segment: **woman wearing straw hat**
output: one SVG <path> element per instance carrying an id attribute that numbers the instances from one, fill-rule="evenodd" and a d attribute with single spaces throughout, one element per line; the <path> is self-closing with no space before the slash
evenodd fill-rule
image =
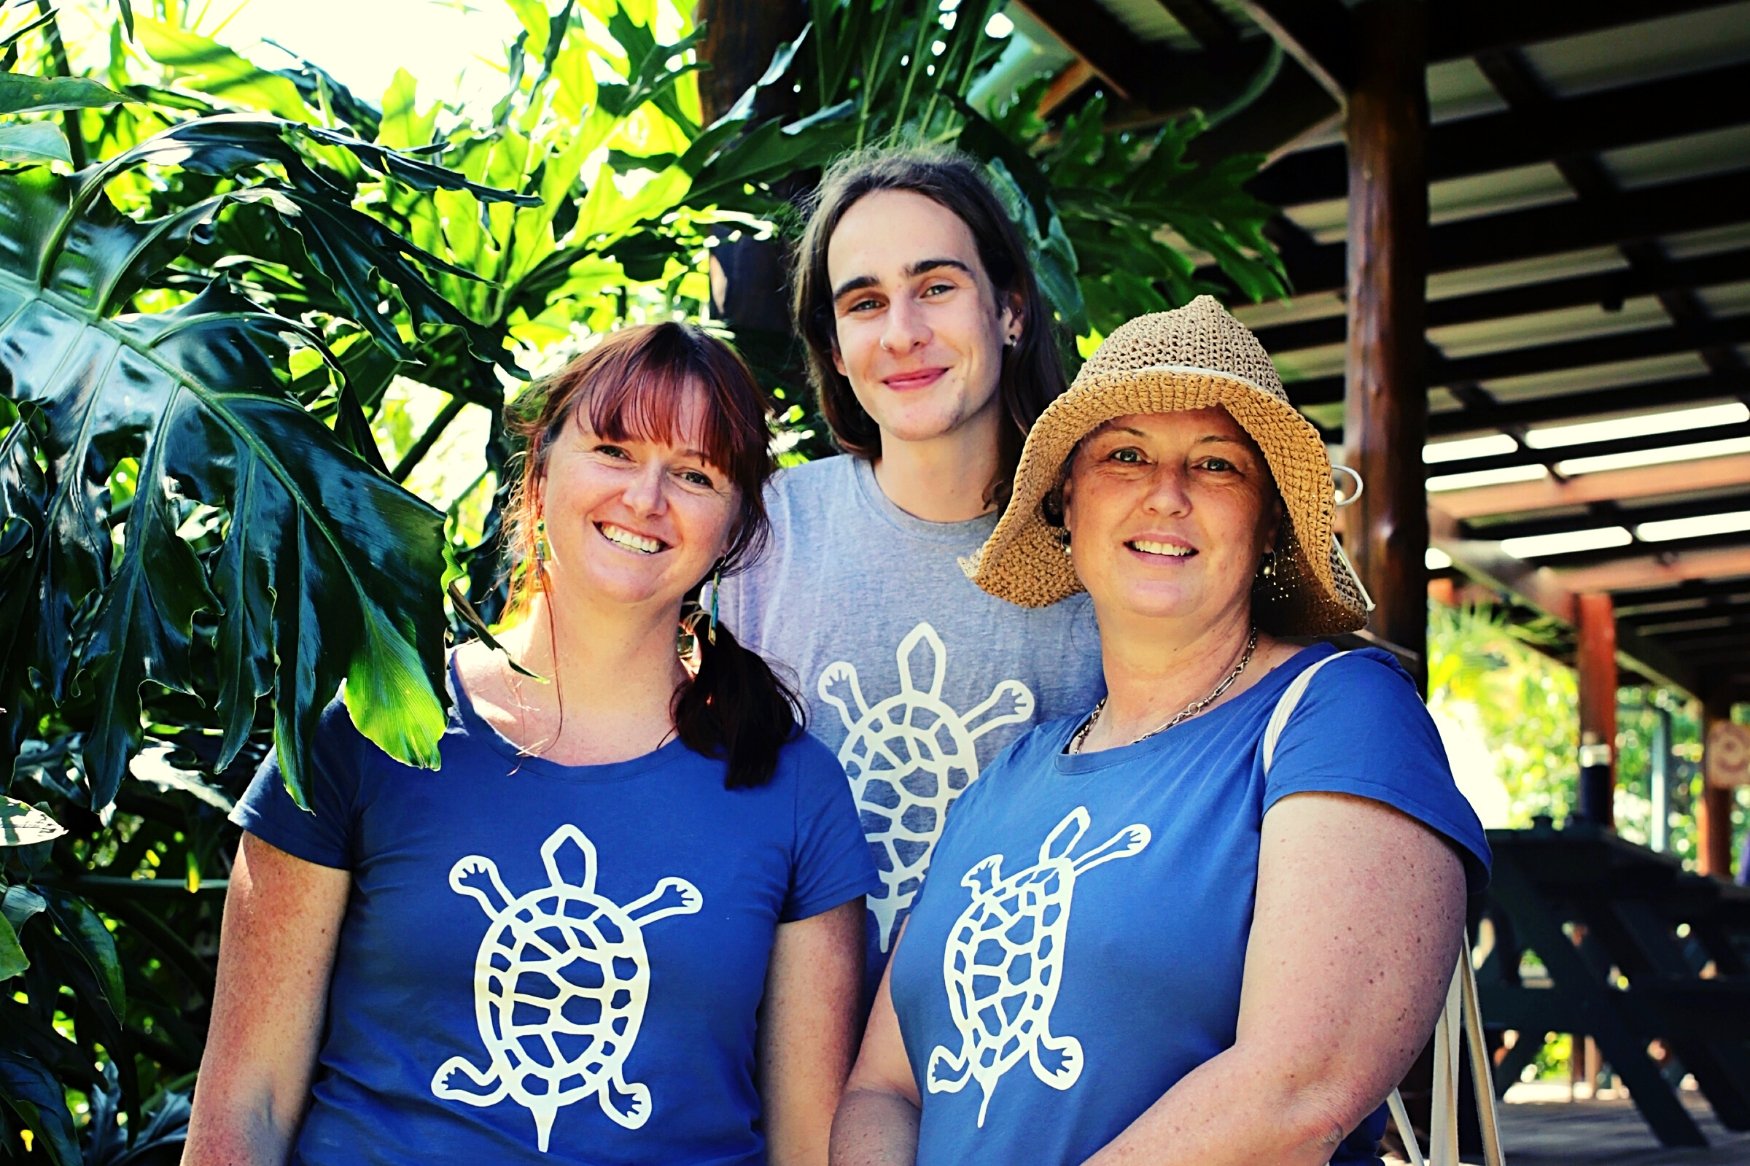
<path id="1" fill-rule="evenodd" d="M 1257 338 L 1206 296 L 1185 308 L 1132 320 L 1113 333 L 1029 434 L 1006 511 L 968 573 L 987 592 L 1028 607 L 1087 590 L 1099 621 L 1107 697 L 1086 714 L 1038 726 L 988 768 L 954 808 L 882 990 L 834 1128 L 834 1163 L 1373 1163 L 1385 1097 L 1429 1034 L 1450 976 L 1467 893 L 1485 880 L 1489 851 L 1475 816 L 1454 787 L 1438 738 L 1408 675 L 1376 649 L 1344 654 L 1287 640 L 1362 627 L 1367 603 L 1332 534 L 1332 468 L 1316 430 L 1293 410 Z M 1296 676 L 1318 665 L 1266 753 L 1266 727 Z"/>

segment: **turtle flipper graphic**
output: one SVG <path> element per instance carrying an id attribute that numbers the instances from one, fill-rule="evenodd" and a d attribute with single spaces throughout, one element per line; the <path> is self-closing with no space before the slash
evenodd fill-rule
<path id="1" fill-rule="evenodd" d="M 848 732 L 838 756 L 850 779 L 868 841 L 881 876 L 882 888 L 868 897 L 868 908 L 875 919 L 880 950 L 887 951 L 921 882 L 948 806 L 979 774 L 976 740 L 996 727 L 1028 721 L 1035 709 L 1034 697 L 1024 684 L 1014 679 L 999 682 L 987 699 L 963 715 L 941 698 L 949 660 L 941 638 L 928 622 L 920 622 L 901 640 L 896 653 L 900 691 L 871 705 L 864 698 L 855 664 L 838 660 L 822 671 L 816 686 L 822 700 L 837 710 Z"/>
<path id="2" fill-rule="evenodd" d="M 539 849 L 549 883 L 513 899 L 491 858 L 470 854 L 454 863 L 448 876 L 452 890 L 477 900 L 491 922 L 476 955 L 474 979 L 476 1023 L 489 1060 L 483 1070 L 460 1055 L 446 1060 L 433 1076 L 431 1088 L 436 1098 L 487 1107 L 508 1097 L 528 1110 L 535 1123 L 538 1149 L 546 1153 L 557 1110 L 593 1094 L 607 1117 L 629 1130 L 644 1126 L 653 1109 L 650 1087 L 624 1079 L 625 1060 L 637 1039 L 648 997 L 650 968 L 641 927 L 662 918 L 699 912 L 704 898 L 693 884 L 677 877 L 662 878 L 650 892 L 624 908 L 596 894 L 597 855 L 592 841 L 569 823 L 556 829 Z"/>
<path id="3" fill-rule="evenodd" d="M 639 1129 L 648 1121 L 651 1110 L 651 1093 L 649 1087 L 642 1083 L 628 1083 L 623 1079 L 623 1068 L 618 1070 L 599 1093 L 599 1101 L 604 1114 L 627 1129 Z"/>
<path id="4" fill-rule="evenodd" d="M 1079 1078 L 1084 1065 L 1083 1049 L 1080 1041 L 1074 1037 L 1054 1037 L 1042 1028 L 1038 1039 L 1029 1049 L 1028 1054 L 1031 1066 L 1037 1078 L 1058 1091 L 1068 1090 Z M 1051 1054 L 1050 1063 L 1042 1056 L 1042 1052 Z"/>
<path id="5" fill-rule="evenodd" d="M 929 1091 L 938 1093 L 959 1092 L 971 1078 L 972 1061 L 969 1056 L 954 1054 L 944 1047 L 938 1046 L 932 1052 L 928 1065 L 926 1075 Z"/>
<path id="6" fill-rule="evenodd" d="M 487 1070 L 480 1070 L 460 1055 L 451 1058 L 442 1065 L 434 1076 L 432 1084 L 433 1094 L 444 1100 L 452 1100 L 479 1107 L 491 1106 L 503 1098 L 508 1093 L 508 1086 L 489 1065 Z M 458 1075 L 463 1079 L 462 1083 L 457 1082 Z"/>
<path id="7" fill-rule="evenodd" d="M 1146 824 L 1128 825 L 1101 844 L 1076 856 L 1075 851 L 1091 823 L 1086 807 L 1076 807 L 1049 832 L 1034 864 L 1005 877 L 1000 853 L 981 860 L 960 881 L 971 891 L 971 901 L 952 926 L 944 949 L 943 972 L 950 1014 L 963 1043 L 958 1051 L 937 1045 L 927 1062 L 926 1087 L 931 1092 L 959 1092 L 969 1078 L 978 1082 L 983 1095 L 976 1124 L 982 1127 L 997 1081 L 1025 1058 L 1037 1079 L 1056 1090 L 1068 1090 L 1079 1080 L 1086 1060 L 1079 1039 L 1050 1032 L 1051 1017 L 1061 984 L 1065 938 L 1077 877 L 1106 862 L 1136 856 L 1152 839 Z"/>

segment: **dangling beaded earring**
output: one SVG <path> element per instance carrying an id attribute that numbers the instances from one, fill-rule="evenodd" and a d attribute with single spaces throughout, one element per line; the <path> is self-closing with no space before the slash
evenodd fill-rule
<path id="1" fill-rule="evenodd" d="M 547 536 L 544 518 L 537 520 L 535 528 L 534 552 L 537 566 L 543 565 L 551 556 L 551 551 Z"/>
<path id="2" fill-rule="evenodd" d="M 721 562 L 714 570 L 711 582 L 712 593 L 708 619 L 707 638 L 708 642 L 714 646 L 716 642 L 716 632 L 718 624 L 718 606 L 721 578 Z"/>

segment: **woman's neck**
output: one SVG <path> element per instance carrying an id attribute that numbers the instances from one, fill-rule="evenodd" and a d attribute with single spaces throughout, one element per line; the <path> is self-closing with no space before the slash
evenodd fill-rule
<path id="1" fill-rule="evenodd" d="M 1240 673 L 1201 712 L 1235 698 L 1294 649 L 1272 637 L 1260 635 L 1248 660 L 1245 653 L 1253 630 L 1246 610 L 1226 618 L 1190 628 L 1174 620 L 1129 626 L 1124 620 L 1109 628 L 1106 619 L 1101 621 L 1102 664 L 1107 688 L 1106 704 L 1081 745 L 1083 752 L 1126 745 L 1157 730 L 1189 706 L 1206 699 L 1238 668 Z"/>
<path id="2" fill-rule="evenodd" d="M 526 619 L 497 637 L 513 658 L 540 679 L 519 675 L 502 656 L 491 654 L 489 700 L 476 699 L 477 708 L 502 733 L 532 753 L 566 764 L 601 763 L 638 757 L 660 746 L 672 733 L 671 701 L 685 674 L 677 654 L 678 610 L 657 616 L 635 616 L 623 609 L 595 610 L 583 603 L 556 604 L 543 594 L 532 602 Z"/>

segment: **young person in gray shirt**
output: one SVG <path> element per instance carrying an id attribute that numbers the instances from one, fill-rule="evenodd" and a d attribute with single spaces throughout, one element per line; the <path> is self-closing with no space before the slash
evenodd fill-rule
<path id="1" fill-rule="evenodd" d="M 743 643 L 794 671 L 811 732 L 835 750 L 848 773 L 883 886 L 868 897 L 866 998 L 871 997 L 952 802 L 1006 745 L 1037 722 L 1088 712 L 1102 691 L 1096 626 L 1085 595 L 1034 611 L 995 600 L 967 581 L 958 562 L 981 548 L 1002 509 L 1027 428 L 1065 385 L 1050 317 L 1017 230 L 971 158 L 933 149 L 881 149 L 850 154 L 828 170 L 816 197 L 793 271 L 793 311 L 823 413 L 843 454 L 780 473 L 767 497 L 773 536 L 767 553 L 748 570 L 722 582 L 718 615 Z"/>

